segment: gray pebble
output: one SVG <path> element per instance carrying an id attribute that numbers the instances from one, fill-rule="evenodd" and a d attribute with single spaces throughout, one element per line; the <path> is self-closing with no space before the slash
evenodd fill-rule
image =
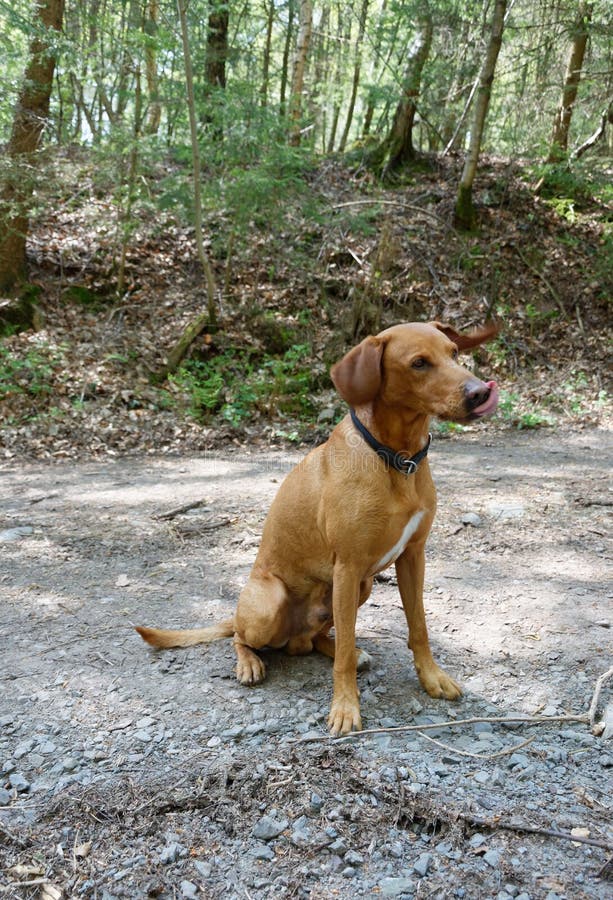
<path id="1" fill-rule="evenodd" d="M 352 849 L 347 851 L 344 857 L 344 861 L 351 866 L 359 866 L 363 865 L 364 861 L 364 857 L 358 852 Z"/>
<path id="2" fill-rule="evenodd" d="M 287 819 L 277 819 L 270 815 L 265 815 L 255 825 L 252 830 L 252 835 L 257 839 L 266 841 L 271 840 L 278 836 L 288 827 L 289 823 Z"/>
<path id="3" fill-rule="evenodd" d="M 194 860 L 194 866 L 201 876 L 207 878 L 211 875 L 212 870 L 212 866 L 209 862 L 205 862 L 198 860 Z"/>
<path id="4" fill-rule="evenodd" d="M 421 877 L 425 877 L 429 870 L 434 856 L 430 853 L 424 853 L 419 856 L 418 860 L 414 863 L 413 867 L 416 873 Z"/>
<path id="5" fill-rule="evenodd" d="M 497 868 L 500 863 L 501 855 L 499 851 L 492 849 L 486 852 L 483 856 L 484 861 L 492 868 Z"/>
<path id="6" fill-rule="evenodd" d="M 19 793 L 23 793 L 28 791 L 30 787 L 30 784 L 21 773 L 11 773 L 8 780 L 11 788 L 15 790 Z"/>
<path id="7" fill-rule="evenodd" d="M 271 861 L 275 858 L 275 854 L 273 850 L 269 846 L 264 844 L 260 844 L 252 849 L 250 852 L 253 858 L 261 860 Z"/>
<path id="8" fill-rule="evenodd" d="M 414 893 L 415 889 L 415 882 L 411 879 L 407 877 L 387 877 L 380 882 L 379 887 L 382 896 L 398 896 L 405 893 Z"/>
<path id="9" fill-rule="evenodd" d="M 172 841 L 164 847 L 159 856 L 160 861 L 164 866 L 176 862 L 179 857 L 185 853 L 184 849 L 177 841 Z"/>
<path id="10" fill-rule="evenodd" d="M 8 805 L 11 799 L 11 793 L 6 789 L 0 786 L 0 807 Z"/>
<path id="11" fill-rule="evenodd" d="M 196 898 L 199 892 L 198 886 L 187 880 L 183 880 L 185 881 L 181 881 L 180 886 L 182 896 L 189 898 Z"/>

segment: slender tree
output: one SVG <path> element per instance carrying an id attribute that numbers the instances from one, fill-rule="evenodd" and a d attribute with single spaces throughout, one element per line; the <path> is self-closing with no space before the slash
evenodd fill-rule
<path id="1" fill-rule="evenodd" d="M 304 77 L 312 32 L 312 26 L 313 12 L 311 0 L 300 0 L 299 19 L 299 29 L 293 70 L 290 106 L 290 144 L 296 146 L 300 144 L 301 138 L 301 124 L 303 104 Z"/>
<path id="2" fill-rule="evenodd" d="M 455 209 L 455 222 L 460 228 L 469 229 L 475 225 L 475 214 L 472 196 L 473 183 L 476 174 L 483 133 L 491 96 L 492 86 L 504 28 L 507 0 L 496 0 L 491 21 L 490 33 L 486 53 L 480 73 L 479 86 L 471 125 L 469 146 L 459 186 Z"/>
<path id="3" fill-rule="evenodd" d="M 177 7 L 180 21 L 183 51 L 187 101 L 189 116 L 192 153 L 194 196 L 194 221 L 196 242 L 198 255 L 205 277 L 207 289 L 207 312 L 210 323 L 215 323 L 216 319 L 215 290 L 215 281 L 212 267 L 204 247 L 202 223 L 202 202 L 200 152 L 199 148 L 192 64 L 187 19 L 187 0 L 177 0 Z"/>
<path id="4" fill-rule="evenodd" d="M 345 125 L 338 148 L 340 152 L 344 151 L 348 140 L 354 113 L 360 79 L 362 58 L 362 47 L 368 12 L 369 0 L 362 0 L 362 5 L 360 10 L 358 32 L 354 49 L 354 63 L 352 83 L 349 103 Z"/>
<path id="5" fill-rule="evenodd" d="M 576 101 L 583 63 L 589 35 L 589 28 L 593 11 L 593 3 L 582 0 L 578 5 L 577 15 L 573 28 L 572 42 L 569 54 L 561 100 L 555 116 L 551 141 L 547 162 L 552 163 L 558 162 L 564 159 L 567 153 L 569 132 L 574 106 Z"/>
<path id="6" fill-rule="evenodd" d="M 159 5 L 158 0 L 148 0 L 146 10 L 144 29 L 146 37 L 145 52 L 145 66 L 147 87 L 149 96 L 149 102 L 145 130 L 149 134 L 157 134 L 160 125 L 162 108 L 160 100 L 159 79 L 156 48 L 156 42 L 159 14 Z"/>
<path id="7" fill-rule="evenodd" d="M 8 174 L 0 192 L 0 291 L 9 292 L 26 276 L 26 242 L 28 230 L 28 209 L 33 191 L 37 164 L 36 153 L 40 146 L 48 115 L 56 60 L 53 33 L 61 30 L 64 5 L 64 0 L 45 0 L 35 4 L 36 14 L 34 25 L 35 36 L 30 44 L 29 59 L 14 115 L 12 129 L 6 152 Z"/>
<path id="8" fill-rule="evenodd" d="M 404 78 L 403 94 L 396 109 L 391 129 L 384 142 L 383 151 L 383 159 L 387 158 L 382 173 L 384 178 L 416 158 L 416 154 L 413 142 L 413 128 L 421 86 L 423 70 L 429 55 L 433 37 L 433 23 L 429 10 L 424 10 L 418 30 L 408 54 L 409 58 Z"/>

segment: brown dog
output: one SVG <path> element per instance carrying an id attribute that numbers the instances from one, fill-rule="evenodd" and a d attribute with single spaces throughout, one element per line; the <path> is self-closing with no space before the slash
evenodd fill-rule
<path id="1" fill-rule="evenodd" d="M 179 632 L 137 627 L 142 637 L 155 647 L 185 646 L 233 636 L 237 657 L 237 679 L 244 685 L 258 684 L 265 676 L 265 665 L 256 651 L 266 647 L 285 648 L 288 654 L 306 654 L 315 649 L 333 658 L 334 691 L 327 725 L 335 736 L 361 727 L 356 670 L 369 656 L 354 646 L 357 609 L 369 597 L 374 576 L 395 562 L 398 583 L 409 629 L 409 644 L 421 684 L 430 696 L 456 699 L 461 693 L 460 687 L 435 663 L 430 650 L 423 606 L 424 548 L 436 508 L 436 495 L 426 456 L 429 443 L 428 429 L 430 416 L 461 423 L 492 413 L 499 399 L 495 382 L 482 382 L 457 363 L 458 351 L 481 345 L 498 332 L 494 324 L 464 336 L 436 322 L 397 325 L 363 341 L 331 369 L 332 381 L 352 409 L 324 444 L 315 449 L 288 474 L 270 508 L 257 557 L 233 618 L 209 628 Z M 328 635 L 334 625 L 335 640 Z"/>

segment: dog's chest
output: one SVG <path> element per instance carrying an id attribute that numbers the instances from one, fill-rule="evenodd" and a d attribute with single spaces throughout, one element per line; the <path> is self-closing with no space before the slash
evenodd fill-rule
<path id="1" fill-rule="evenodd" d="M 409 541 L 417 530 L 425 514 L 425 510 L 419 510 L 413 514 L 404 527 L 400 536 L 396 543 L 384 554 L 374 566 L 371 574 L 376 574 L 395 562 L 405 549 Z"/>

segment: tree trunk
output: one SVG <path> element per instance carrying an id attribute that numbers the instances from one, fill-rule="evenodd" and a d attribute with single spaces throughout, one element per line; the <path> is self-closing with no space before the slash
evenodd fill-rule
<path id="1" fill-rule="evenodd" d="M 288 5 L 288 20 L 282 60 L 281 80 L 280 89 L 280 116 L 284 117 L 286 113 L 286 98 L 289 75 L 289 63 L 292 41 L 292 36 L 295 11 L 295 0 L 289 0 Z"/>
<path id="2" fill-rule="evenodd" d="M 581 0 L 573 30 L 573 40 L 570 51 L 560 105 L 555 116 L 552 137 L 547 163 L 555 163 L 564 160 L 567 155 L 569 130 L 574 106 L 577 96 L 583 62 L 589 34 L 589 26 L 593 10 L 593 3 Z"/>
<path id="3" fill-rule="evenodd" d="M 311 0 L 300 0 L 299 23 L 299 30 L 293 72 L 290 105 L 290 145 L 299 146 L 301 139 L 302 97 L 304 85 L 304 77 L 312 31 L 312 7 Z"/>
<path id="4" fill-rule="evenodd" d="M 146 35 L 145 54 L 145 65 L 147 86 L 149 98 L 149 105 L 145 127 L 146 134 L 154 135 L 158 133 L 161 119 L 161 106 L 159 88 L 159 79 L 157 66 L 156 39 L 158 27 L 159 5 L 158 0 L 148 0 L 144 30 Z"/>
<path id="5" fill-rule="evenodd" d="M 216 323 L 215 284 L 213 270 L 204 247 L 202 223 L 201 176 L 200 154 L 198 140 L 192 65 L 187 22 L 187 0 L 176 0 L 180 21 L 183 49 L 186 89 L 190 127 L 193 169 L 194 203 L 194 220 L 195 234 L 198 256 L 205 276 L 207 291 L 207 314 L 212 325 Z"/>
<path id="6" fill-rule="evenodd" d="M 229 9 L 227 3 L 221 2 L 215 5 L 210 12 L 208 20 L 205 77 L 207 85 L 212 89 L 218 88 L 225 89 L 226 85 L 226 65 L 228 54 Z"/>
<path id="7" fill-rule="evenodd" d="M 369 0 L 362 0 L 362 4 L 360 13 L 358 34 L 356 40 L 354 54 L 355 58 L 351 93 L 345 126 L 338 148 L 341 153 L 345 150 L 351 126 L 354 113 L 361 72 L 361 63 L 362 45 L 368 12 Z"/>
<path id="8" fill-rule="evenodd" d="M 427 14 L 423 19 L 419 30 L 409 51 L 409 61 L 404 78 L 403 95 L 396 109 L 391 129 L 384 142 L 384 150 L 383 159 L 387 158 L 382 174 L 384 179 L 417 157 L 413 143 L 413 128 L 424 66 L 428 58 L 432 42 L 433 28 L 431 15 Z"/>
<path id="9" fill-rule="evenodd" d="M 29 60 L 14 116 L 12 130 L 6 152 L 8 173 L 0 194 L 0 291 L 7 292 L 26 276 L 26 242 L 28 227 L 28 208 L 35 187 L 31 173 L 36 171 L 36 152 L 40 146 L 43 132 L 48 116 L 55 64 L 55 58 L 49 47 L 48 33 L 51 29 L 60 31 L 62 23 L 64 0 L 44 0 L 35 6 L 36 14 L 34 29 L 37 34 L 32 40 L 29 50 Z"/>
<path id="10" fill-rule="evenodd" d="M 274 0 L 270 0 L 265 6 L 267 18 L 266 35 L 262 66 L 262 80 L 260 90 L 260 98 L 261 106 L 265 108 L 268 101 L 269 79 L 271 54 L 272 50 L 272 35 L 275 9 Z"/>
<path id="11" fill-rule="evenodd" d="M 472 196 L 472 188 L 477 168 L 483 133 L 489 105 L 496 64 L 501 45 L 505 19 L 506 0 L 496 0 L 491 25 L 490 37 L 480 75 L 478 93 L 471 126 L 469 147 L 460 182 L 455 209 L 455 221 L 457 226 L 468 230 L 475 226 L 475 214 Z"/>

